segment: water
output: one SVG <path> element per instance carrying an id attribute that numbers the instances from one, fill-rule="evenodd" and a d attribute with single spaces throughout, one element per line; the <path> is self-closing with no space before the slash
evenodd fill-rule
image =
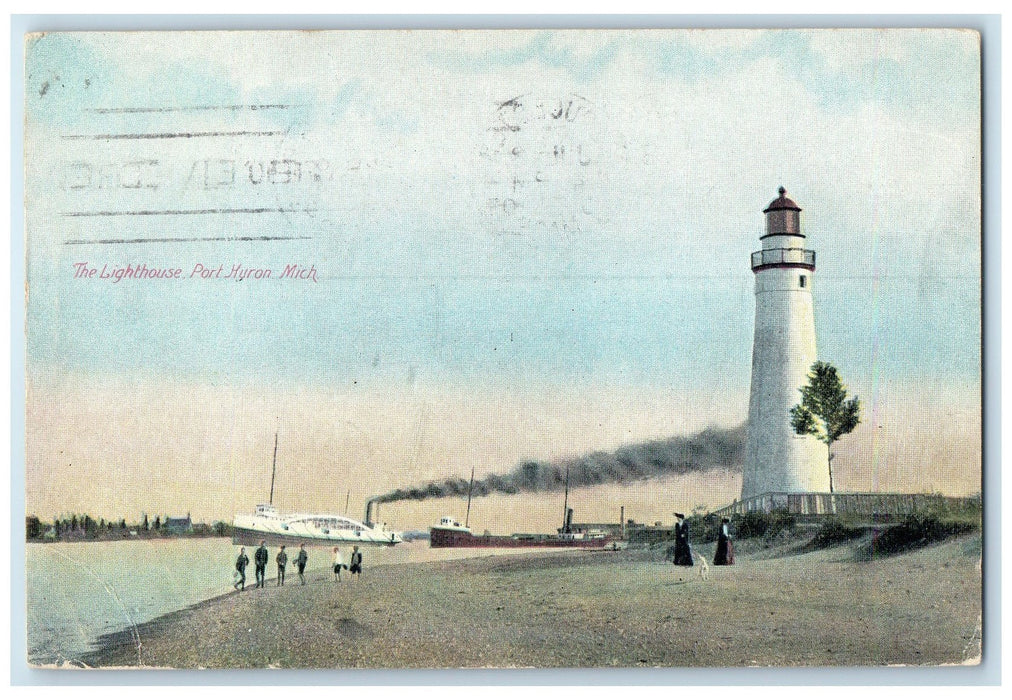
<path id="1" fill-rule="evenodd" d="M 230 591 L 237 548 L 226 538 L 201 538 L 105 542 L 26 544 L 27 647 L 30 664 L 59 664 L 75 661 L 94 648 L 100 635 L 129 628 L 162 615 Z M 427 541 L 406 542 L 391 548 L 363 548 L 365 567 L 414 562 L 439 561 L 489 555 L 498 550 L 430 549 Z M 330 548 L 309 548 L 308 571 L 328 568 L 331 561 Z M 273 560 L 276 549 L 272 547 L 268 573 L 272 578 L 276 570 Z M 290 548 L 289 576 L 296 577 L 291 560 L 296 552 Z M 254 566 L 247 568 L 247 585 L 252 585 Z M 341 547 L 347 559 L 351 547 Z M 252 547 L 246 550 L 252 560 Z"/>

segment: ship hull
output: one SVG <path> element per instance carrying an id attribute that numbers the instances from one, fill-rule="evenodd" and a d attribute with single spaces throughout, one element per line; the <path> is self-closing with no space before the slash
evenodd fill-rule
<path id="1" fill-rule="evenodd" d="M 605 537 L 574 539 L 567 539 L 552 535 L 510 535 L 506 536 L 492 535 L 474 535 L 470 532 L 434 527 L 430 529 L 430 548 L 572 548 L 603 549 L 612 543 L 612 539 Z"/>
<path id="2" fill-rule="evenodd" d="M 348 537 L 330 537 L 315 535 L 285 534 L 260 530 L 238 526 L 233 526 L 232 542 L 236 545 L 249 546 L 258 546 L 262 540 L 268 546 L 298 546 L 304 544 L 308 546 L 321 546 L 349 544 L 363 546 L 393 546 L 401 541 L 379 541 L 371 539 Z"/>

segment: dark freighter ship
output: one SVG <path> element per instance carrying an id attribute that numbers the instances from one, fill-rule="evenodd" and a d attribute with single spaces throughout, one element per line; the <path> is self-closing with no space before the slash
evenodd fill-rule
<path id="1" fill-rule="evenodd" d="M 510 535 L 473 534 L 468 527 L 448 516 L 442 518 L 439 524 L 430 528 L 430 547 L 435 548 L 463 548 L 467 547 L 480 548 L 515 548 L 548 547 L 604 548 L 614 546 L 617 541 L 602 532 L 565 532 L 566 528 L 561 528 L 557 534 L 537 534 L 517 533 Z"/>
<path id="2" fill-rule="evenodd" d="M 515 533 L 511 535 L 492 535 L 487 532 L 481 536 L 473 534 L 467 524 L 467 517 L 463 525 L 450 516 L 442 517 L 438 525 L 430 527 L 430 548 L 527 548 L 566 547 L 605 549 L 620 549 L 620 542 L 602 530 L 593 530 L 574 532 L 572 527 L 573 509 L 568 507 L 569 481 L 569 472 L 567 468 L 565 480 L 565 497 L 563 509 L 564 517 L 563 526 L 557 530 L 557 534 L 545 534 Z M 468 492 L 467 514 L 469 517 L 474 478 L 473 468 Z"/>

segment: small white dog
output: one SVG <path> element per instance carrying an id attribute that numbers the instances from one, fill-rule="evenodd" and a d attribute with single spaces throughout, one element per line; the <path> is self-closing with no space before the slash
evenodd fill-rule
<path id="1" fill-rule="evenodd" d="M 701 580 L 708 581 L 709 573 L 709 566 L 707 561 L 705 557 L 698 553 L 694 553 L 694 555 L 697 559 L 699 563 L 699 573 Z"/>

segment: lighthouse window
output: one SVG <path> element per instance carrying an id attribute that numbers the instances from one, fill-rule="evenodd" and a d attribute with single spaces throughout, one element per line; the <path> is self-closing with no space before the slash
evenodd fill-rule
<path id="1" fill-rule="evenodd" d="M 806 286 L 806 276 L 802 274 L 799 278 L 799 284 L 801 288 L 805 288 Z"/>

